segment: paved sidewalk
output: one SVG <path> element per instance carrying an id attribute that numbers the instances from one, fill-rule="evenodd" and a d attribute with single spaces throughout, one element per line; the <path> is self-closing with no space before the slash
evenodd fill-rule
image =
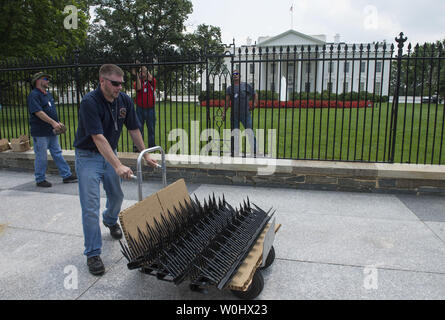
<path id="1" fill-rule="evenodd" d="M 444 197 L 316 191 L 198 184 L 187 184 L 189 192 L 202 200 L 214 192 L 216 196 L 224 194 L 229 203 L 236 206 L 247 197 L 263 209 L 275 208 L 277 222 L 283 224 L 275 239 L 276 260 L 270 268 L 263 271 L 265 283 L 264 290 L 257 299 L 293 300 L 298 299 L 445 299 L 445 201 Z M 207 295 L 189 291 L 187 282 L 177 286 L 128 269 L 118 241 L 113 240 L 106 229 L 102 227 L 103 255 L 107 273 L 100 278 L 89 274 L 84 256 L 80 206 L 76 184 L 63 184 L 59 176 L 47 176 L 53 187 L 48 189 L 36 188 L 32 172 L 19 172 L 0 169 L 0 300 L 19 299 L 184 299 L 235 299 L 230 291 L 221 291 L 211 286 Z M 137 183 L 126 180 L 123 184 L 125 195 L 123 209 L 137 202 Z M 143 193 L 148 195 L 161 189 L 161 182 L 144 182 Z M 77 271 L 77 288 L 69 281 Z"/>

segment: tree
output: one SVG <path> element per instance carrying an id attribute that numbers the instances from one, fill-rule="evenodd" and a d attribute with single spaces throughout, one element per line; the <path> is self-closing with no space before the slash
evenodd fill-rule
<path id="1" fill-rule="evenodd" d="M 88 27 L 88 0 L 73 0 L 69 1 L 61 0 L 3 0 L 0 5 L 0 26 L 1 34 L 0 59 L 24 57 L 41 58 L 52 56 L 62 55 L 73 50 L 78 46 L 83 45 L 87 36 L 86 31 Z M 77 9 L 77 29 L 69 29 L 65 28 L 64 20 L 71 12 L 64 13 L 64 10 L 67 5 L 74 5 Z"/>
<path id="2" fill-rule="evenodd" d="M 222 43 L 221 31 L 219 27 L 204 24 L 200 24 L 193 33 L 186 34 L 182 43 L 180 46 L 180 52 L 187 57 L 192 57 L 201 58 L 201 61 L 208 61 L 209 72 L 218 77 L 225 66 L 223 56 L 225 47 Z M 201 88 L 195 88 L 198 79 L 206 66 L 206 64 L 197 65 L 197 70 L 193 70 L 193 67 L 189 67 L 190 71 L 184 81 L 186 88 L 190 91 L 196 91 L 200 92 Z"/>
<path id="3" fill-rule="evenodd" d="M 29 82 L 32 71 L 24 69 L 35 61 L 49 60 L 55 57 L 64 55 L 71 52 L 76 48 L 83 45 L 87 36 L 88 20 L 88 0 L 73 0 L 69 1 L 61 0 L 2 0 L 0 4 L 0 28 L 1 32 L 0 61 L 2 61 L 2 67 L 11 67 L 20 69 L 12 71 L 6 71 L 0 74 L 0 100 L 5 106 L 22 106 L 27 92 L 23 88 L 25 83 Z M 73 10 L 64 10 L 67 5 L 71 5 Z M 76 23 L 75 28 L 71 28 L 75 17 Z"/>
<path id="4" fill-rule="evenodd" d="M 188 15 L 192 13 L 192 3 L 188 0 L 92 0 L 92 4 L 97 6 L 95 10 L 96 16 L 94 21 L 96 25 L 91 28 L 89 43 L 107 55 L 119 59 L 131 60 L 140 59 L 146 61 L 151 58 L 164 54 L 181 43 L 183 39 L 184 25 Z"/>
<path id="5" fill-rule="evenodd" d="M 200 24 L 193 33 L 187 34 L 184 36 L 184 40 L 181 46 L 181 51 L 187 54 L 191 55 L 195 54 L 199 54 L 205 51 L 207 54 L 218 55 L 222 55 L 224 52 L 224 46 L 222 43 L 221 31 L 219 27 L 204 24 Z"/>
<path id="6" fill-rule="evenodd" d="M 408 44 L 408 52 L 402 56 L 402 64 L 400 76 L 400 95 L 410 95 L 423 96 L 436 95 L 445 96 L 445 59 L 444 61 L 445 54 L 444 50 L 445 40 L 432 43 L 425 43 L 423 46 L 418 44 L 413 48 Z M 397 69 L 397 58 L 395 58 L 391 67 L 391 88 L 393 94 L 396 85 Z"/>
<path id="7" fill-rule="evenodd" d="M 198 61 L 193 58 L 197 58 L 207 45 L 207 52 L 223 53 L 220 28 L 207 25 L 199 25 L 194 33 L 186 33 L 185 25 L 188 15 L 192 13 L 193 8 L 190 0 L 93 0 L 92 4 L 96 6 L 94 24 L 90 28 L 90 32 L 86 46 L 88 57 L 96 56 L 103 60 L 118 63 L 139 61 L 151 68 L 156 66 L 157 86 L 160 91 L 164 91 L 165 96 L 175 93 L 177 83 L 181 83 L 185 92 L 193 91 L 197 78 L 194 66 L 174 63 L 180 61 Z"/>

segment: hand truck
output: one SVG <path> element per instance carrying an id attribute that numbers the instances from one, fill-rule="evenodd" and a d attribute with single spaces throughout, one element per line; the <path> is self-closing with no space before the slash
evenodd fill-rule
<path id="1" fill-rule="evenodd" d="M 122 211 L 119 217 L 125 235 L 126 245 L 121 241 L 122 252 L 129 262 L 127 265 L 129 269 L 138 269 L 142 272 L 156 277 L 160 280 L 173 282 L 177 285 L 187 279 L 191 280 L 189 286 L 192 291 L 206 292 L 206 287 L 213 285 L 220 289 L 229 289 L 236 296 L 242 299 L 255 299 L 264 288 L 264 281 L 261 270 L 269 267 L 275 261 L 275 251 L 273 245 L 275 234 L 281 226 L 276 224 L 270 209 L 267 213 L 248 200 L 236 210 L 223 199 L 216 200 L 214 195 L 202 204 L 195 196 L 195 200 L 190 199 L 183 178 L 167 187 L 165 153 L 159 145 L 142 151 L 137 158 L 137 176 L 132 177 L 138 181 L 138 203 Z M 142 190 L 142 159 L 145 153 L 156 152 L 161 151 L 161 165 L 156 166 L 162 170 L 162 181 L 164 188 L 155 194 L 143 199 Z M 161 198 L 170 199 L 177 196 L 178 204 L 167 209 Z M 156 212 L 156 203 L 159 199 L 160 203 L 157 210 L 162 212 Z"/>

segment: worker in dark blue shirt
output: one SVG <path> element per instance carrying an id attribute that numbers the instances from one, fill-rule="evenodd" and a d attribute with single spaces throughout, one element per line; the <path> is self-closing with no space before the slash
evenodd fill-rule
<path id="1" fill-rule="evenodd" d="M 49 150 L 62 178 L 64 183 L 77 182 L 76 176 L 72 174 L 69 166 L 63 157 L 61 148 L 59 143 L 58 136 L 54 133 L 61 129 L 65 126 L 59 121 L 54 99 L 48 90 L 50 75 L 40 72 L 33 75 L 31 83 L 34 88 L 29 95 L 27 101 L 30 117 L 31 136 L 33 137 L 33 145 L 35 156 L 35 178 L 37 187 L 50 187 L 53 185 L 45 179 L 45 175 L 47 167 L 47 150 Z"/>
<path id="2" fill-rule="evenodd" d="M 87 263 L 90 273 L 101 276 L 106 270 L 100 257 L 102 244 L 99 219 L 100 203 L 100 183 L 102 182 L 107 198 L 106 207 L 103 213 L 103 224 L 110 229 L 110 233 L 113 238 L 118 239 L 122 238 L 122 232 L 118 222 L 118 218 L 123 200 L 123 193 L 121 187 L 121 179 L 130 179 L 133 173 L 130 168 L 122 164 L 117 155 L 117 145 L 124 124 L 127 128 L 134 143 L 139 151 L 145 150 L 145 146 L 140 131 L 140 124 L 135 111 L 132 99 L 126 94 L 121 92 L 124 74 L 121 68 L 112 64 L 105 64 L 99 70 L 100 85 L 96 90 L 85 95 L 82 100 L 79 111 L 79 124 L 74 142 L 76 170 L 79 181 L 79 194 L 81 207 L 85 249 L 84 253 L 87 257 Z M 144 158 L 147 164 L 153 167 L 157 165 L 156 161 L 150 158 L 149 154 L 145 153 Z"/>

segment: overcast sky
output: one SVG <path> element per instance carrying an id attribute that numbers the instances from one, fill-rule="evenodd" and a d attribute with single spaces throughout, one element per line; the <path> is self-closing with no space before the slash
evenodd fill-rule
<path id="1" fill-rule="evenodd" d="M 333 42 L 336 33 L 340 34 L 340 41 L 348 43 L 368 43 L 385 40 L 390 43 L 394 43 L 394 39 L 400 32 L 404 33 L 412 44 L 437 41 L 445 39 L 445 0 L 377 0 L 373 1 L 359 0 L 191 0 L 193 4 L 193 12 L 186 23 L 188 30 L 193 31 L 196 26 L 203 23 L 220 27 L 222 32 L 222 39 L 224 43 L 231 43 L 234 37 L 236 45 L 244 45 L 249 36 L 253 43 L 258 40 L 258 36 L 274 36 L 291 29 L 291 6 L 293 6 L 293 29 L 308 35 L 326 34 L 327 42 Z"/>

